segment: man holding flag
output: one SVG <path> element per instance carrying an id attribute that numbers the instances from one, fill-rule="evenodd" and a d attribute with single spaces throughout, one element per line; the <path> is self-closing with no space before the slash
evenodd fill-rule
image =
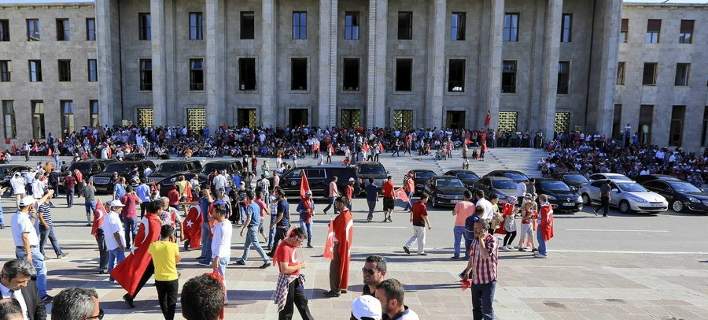
<path id="1" fill-rule="evenodd" d="M 323 256 L 327 257 L 331 257 L 329 279 L 330 277 L 330 287 L 332 289 L 324 294 L 328 297 L 338 297 L 342 293 L 346 293 L 348 286 L 348 277 L 351 249 L 353 234 L 353 220 L 352 215 L 346 204 L 346 200 L 342 197 L 338 197 L 335 202 L 336 207 L 340 213 L 330 224 L 330 234 L 327 239 Z"/>

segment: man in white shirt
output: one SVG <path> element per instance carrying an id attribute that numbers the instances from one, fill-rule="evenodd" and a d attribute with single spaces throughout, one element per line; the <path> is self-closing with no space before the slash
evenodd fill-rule
<path id="1" fill-rule="evenodd" d="M 484 219 L 490 219 L 492 218 L 494 214 L 494 210 L 491 202 L 485 199 L 483 190 L 476 190 L 475 194 L 477 198 L 476 206 L 481 207 L 484 209 L 484 213 L 483 213 L 481 218 Z"/>
<path id="2" fill-rule="evenodd" d="M 211 244 L 212 260 L 212 269 L 225 277 L 225 271 L 230 259 L 230 252 L 232 233 L 232 227 L 231 223 L 225 216 L 227 212 L 227 208 L 223 205 L 216 205 L 213 215 L 216 222 L 212 230 L 212 240 Z M 228 297 L 226 295 L 225 302 L 228 302 Z M 225 293 L 227 291 L 225 287 Z"/>
<path id="3" fill-rule="evenodd" d="M 213 178 L 212 184 L 213 184 L 216 191 L 220 190 L 224 191 L 226 190 L 227 182 L 224 171 L 223 171 Z"/>
<path id="4" fill-rule="evenodd" d="M 43 302 L 49 303 L 53 298 L 47 294 L 46 269 L 44 258 L 39 249 L 39 239 L 33 224 L 30 220 L 30 213 L 35 211 L 34 205 L 35 199 L 30 196 L 25 196 L 18 203 L 19 210 L 12 218 L 12 233 L 15 246 L 16 259 L 25 259 L 34 266 L 37 277 L 37 286 L 39 295 Z"/>
<path id="5" fill-rule="evenodd" d="M 46 312 L 44 304 L 41 302 L 37 294 L 37 290 L 35 282 L 30 279 L 36 274 L 34 268 L 30 262 L 22 259 L 9 260 L 3 265 L 0 277 L 0 299 L 7 300 L 14 299 L 19 305 L 19 317 L 8 319 L 41 320 L 46 319 Z"/>
<path id="6" fill-rule="evenodd" d="M 107 250 L 108 252 L 108 274 L 110 274 L 114 267 L 125 259 L 125 248 L 126 244 L 124 236 L 124 229 L 120 219 L 119 211 L 121 211 L 124 206 L 121 201 L 116 199 L 110 202 L 110 211 L 104 219 L 103 225 L 100 227 L 103 231 Z"/>
<path id="7" fill-rule="evenodd" d="M 16 196 L 16 201 L 20 201 L 21 198 L 25 196 L 26 192 L 25 187 L 25 180 L 19 172 L 16 172 L 10 180 L 10 183 L 13 190 L 13 194 Z"/>

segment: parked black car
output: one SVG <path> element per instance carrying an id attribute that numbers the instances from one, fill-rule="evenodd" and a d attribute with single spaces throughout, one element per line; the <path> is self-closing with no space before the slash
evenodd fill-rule
<path id="1" fill-rule="evenodd" d="M 680 212 L 685 211 L 701 213 L 708 213 L 708 193 L 704 192 L 690 183 L 679 179 L 656 179 L 640 183 L 647 189 L 657 193 L 666 198 L 670 208 L 676 212 Z"/>
<path id="2" fill-rule="evenodd" d="M 454 176 L 461 180 L 465 185 L 466 189 L 473 190 L 475 183 L 481 178 L 477 174 L 472 171 L 468 170 L 451 170 L 444 173 L 444 175 L 449 176 Z"/>
<path id="3" fill-rule="evenodd" d="M 84 179 L 87 179 L 91 177 L 96 174 L 103 172 L 108 164 L 116 162 L 116 160 L 110 159 L 96 159 L 92 160 L 83 160 L 74 162 L 70 165 L 69 170 L 73 172 L 77 168 L 82 174 Z"/>
<path id="4" fill-rule="evenodd" d="M 461 180 L 452 176 L 434 176 L 428 180 L 425 186 L 425 190 L 429 195 L 433 207 L 444 206 L 453 206 L 464 199 L 464 193 L 467 189 Z"/>
<path id="5" fill-rule="evenodd" d="M 577 173 L 567 173 L 560 176 L 559 179 L 560 180 L 567 184 L 574 192 L 577 192 L 583 184 L 585 184 L 589 182 L 590 181 L 581 174 Z"/>
<path id="6" fill-rule="evenodd" d="M 167 177 L 157 183 L 159 187 L 159 191 L 161 196 L 167 196 L 167 192 L 173 187 L 174 187 L 179 177 L 183 175 L 186 181 L 190 181 L 194 177 L 199 175 L 191 172 L 185 172 L 183 173 L 177 173 Z M 200 179 L 200 185 L 206 182 Z"/>
<path id="7" fill-rule="evenodd" d="M 484 177 L 505 177 L 513 180 L 516 182 L 521 182 L 521 181 L 525 182 L 529 181 L 529 177 L 525 174 L 522 172 L 515 170 L 494 170 L 485 175 Z"/>
<path id="8" fill-rule="evenodd" d="M 357 178 L 359 179 L 359 183 L 368 183 L 368 179 L 372 178 L 376 184 L 381 187 L 387 178 L 388 172 L 382 164 L 378 162 L 360 162 L 355 165 Z"/>
<path id="9" fill-rule="evenodd" d="M 425 186 L 428 180 L 433 177 L 437 175 L 434 171 L 425 169 L 412 169 L 407 174 L 413 176 L 415 188 L 415 194 L 417 195 L 421 193 L 425 190 Z"/>
<path id="10" fill-rule="evenodd" d="M 517 182 L 507 177 L 487 176 L 483 177 L 475 183 L 475 189 L 483 191 L 487 199 L 493 194 L 497 196 L 500 202 L 507 202 L 516 203 L 516 197 L 515 195 Z"/>
<path id="11" fill-rule="evenodd" d="M 145 179 L 144 170 L 147 166 L 154 170 L 156 165 L 150 160 L 145 160 L 143 161 L 124 161 L 114 162 L 107 165 L 104 171 L 93 176 L 94 185 L 96 189 L 97 193 L 113 193 L 113 185 L 112 176 L 114 172 L 117 172 L 119 176 L 125 177 L 129 184 L 132 176 L 137 175 L 142 181 Z"/>
<path id="12" fill-rule="evenodd" d="M 560 180 L 545 178 L 535 178 L 535 185 L 537 194 L 544 194 L 548 196 L 548 199 L 555 211 L 562 212 L 568 212 L 573 213 L 582 210 L 583 206 L 583 202 L 577 191 L 573 191 L 566 183 Z"/>
<path id="13" fill-rule="evenodd" d="M 314 197 L 328 197 L 328 185 L 335 175 L 339 178 L 337 184 L 339 192 L 344 194 L 344 189 L 348 183 L 349 178 L 355 178 L 354 195 L 360 194 L 360 185 L 356 175 L 356 169 L 354 166 L 332 165 L 325 165 L 323 166 L 306 166 L 294 168 L 284 173 L 280 181 L 280 188 L 288 195 L 299 195 L 300 189 L 300 173 L 304 170 L 307 176 L 310 188 Z"/>
<path id="14" fill-rule="evenodd" d="M 204 164 L 200 171 L 199 176 L 200 183 L 208 180 L 208 176 L 215 170 L 219 172 L 226 170 L 228 174 L 232 174 L 237 171 L 241 172 L 243 168 L 241 161 L 235 160 L 217 160 L 213 161 L 210 161 Z"/>
<path id="15" fill-rule="evenodd" d="M 649 181 L 655 180 L 659 180 L 670 181 L 668 180 L 676 181 L 680 181 L 682 180 L 674 176 L 659 174 L 650 174 L 648 175 L 643 175 L 637 176 L 634 180 L 638 183 L 642 184 Z"/>
<path id="16" fill-rule="evenodd" d="M 168 177 L 178 173 L 185 173 L 189 172 L 193 173 L 197 173 L 201 170 L 201 165 L 198 169 L 193 160 L 172 160 L 170 161 L 165 161 L 160 164 L 155 171 L 152 172 L 148 178 L 150 182 L 157 182 L 162 180 Z"/>

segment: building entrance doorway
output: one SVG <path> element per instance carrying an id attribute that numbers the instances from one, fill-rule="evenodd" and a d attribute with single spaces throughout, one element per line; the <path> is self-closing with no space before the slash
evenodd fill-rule
<path id="1" fill-rule="evenodd" d="M 445 128 L 455 129 L 459 129 L 464 128 L 465 124 L 465 111 L 447 111 L 446 118 L 446 123 Z"/>
<path id="2" fill-rule="evenodd" d="M 309 125 L 308 116 L 308 109 L 289 109 L 289 127 L 294 128 L 294 127 L 307 126 Z"/>
<path id="3" fill-rule="evenodd" d="M 252 128 L 256 127 L 256 109 L 250 108 L 238 108 L 237 111 L 237 126 L 241 128 L 245 127 Z"/>

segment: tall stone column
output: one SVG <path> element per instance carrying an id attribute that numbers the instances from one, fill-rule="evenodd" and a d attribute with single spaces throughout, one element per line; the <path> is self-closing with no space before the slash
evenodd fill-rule
<path id="1" fill-rule="evenodd" d="M 446 30 L 445 26 L 446 20 L 446 0 L 434 0 L 432 4 L 432 8 L 429 20 L 432 27 L 429 27 L 429 50 L 427 68 L 428 66 L 427 75 L 425 121 L 425 126 L 431 128 L 435 127 L 440 128 L 443 126 L 443 99 L 445 67 L 445 44 Z"/>
<path id="2" fill-rule="evenodd" d="M 482 74 L 486 79 L 481 80 L 481 84 L 482 90 L 480 107 L 478 117 L 477 125 L 481 127 L 483 125 L 486 112 L 489 111 L 491 116 L 490 128 L 496 129 L 498 123 L 499 107 L 501 91 L 502 38 L 504 14 L 505 3 L 504 0 L 487 0 L 486 8 L 488 8 L 489 15 L 488 34 L 483 36 L 482 39 L 486 40 L 486 45 L 482 45 Z"/>
<path id="3" fill-rule="evenodd" d="M 386 127 L 386 92 L 387 28 L 388 0 L 369 0 L 369 9 L 368 26 L 369 30 L 368 41 L 367 87 L 366 127 Z"/>
<path id="4" fill-rule="evenodd" d="M 601 134 L 610 137 L 612 130 L 612 125 L 614 105 L 614 98 L 616 75 L 620 23 L 622 14 L 622 0 L 609 0 L 604 2 L 604 15 L 601 21 L 605 29 L 603 33 L 596 35 L 601 37 L 602 48 L 599 67 L 600 71 L 597 98 L 597 113 L 595 125 L 595 130 Z"/>
<path id="5" fill-rule="evenodd" d="M 560 42 L 560 34 L 563 4 L 563 0 L 547 0 L 543 44 L 543 72 L 541 102 L 540 108 L 539 127 L 544 133 L 544 136 L 550 138 L 554 136 L 554 122 L 556 110 L 557 92 L 558 70 Z"/>
<path id="6" fill-rule="evenodd" d="M 276 90 L 276 82 L 277 82 L 275 65 L 276 55 L 276 37 L 275 33 L 276 27 L 276 15 L 275 0 L 262 0 L 262 29 L 261 62 L 261 79 L 260 83 L 261 93 L 260 124 L 264 127 L 276 127 L 278 124 L 278 116 L 276 110 L 277 101 Z"/>
<path id="7" fill-rule="evenodd" d="M 320 0 L 319 17 L 319 85 L 319 89 L 318 127 L 335 126 L 337 117 L 336 103 L 337 85 L 337 68 L 338 64 L 337 53 L 337 18 L 338 0 Z"/>
<path id="8" fill-rule="evenodd" d="M 165 0 L 150 0 L 151 26 L 152 30 L 151 39 L 152 63 L 153 122 L 155 126 L 165 126 L 167 121 L 167 64 L 166 47 L 165 4 Z"/>
<path id="9" fill-rule="evenodd" d="M 219 126 L 224 118 L 225 108 L 225 65 L 224 10 L 224 0 L 206 0 L 206 82 L 207 104 L 207 123 L 212 132 Z"/>
<path id="10" fill-rule="evenodd" d="M 115 92 L 116 85 L 120 85 L 120 75 L 119 70 L 115 69 L 113 61 L 114 60 L 112 43 L 114 38 L 112 22 L 113 18 L 116 14 L 115 7 L 117 4 L 116 0 L 97 0 L 95 8 L 98 69 L 99 112 L 100 124 L 105 125 L 112 126 L 119 120 L 122 106 L 120 102 L 120 94 Z M 120 36 L 115 33 L 115 37 Z M 116 47 L 117 51 L 121 49 Z"/>

